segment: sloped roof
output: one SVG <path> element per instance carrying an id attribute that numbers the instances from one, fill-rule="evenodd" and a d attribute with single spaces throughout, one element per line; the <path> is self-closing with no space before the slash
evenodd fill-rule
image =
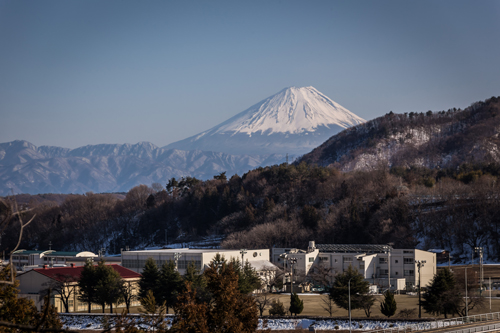
<path id="1" fill-rule="evenodd" d="M 82 271 L 85 266 L 76 266 L 74 267 L 66 267 L 46 268 L 42 268 L 32 269 L 36 272 L 56 280 L 61 281 L 63 277 L 69 276 L 75 279 L 75 281 L 79 280 Z M 111 266 L 114 270 L 118 272 L 123 279 L 138 278 L 142 275 L 122 266 L 116 264 L 106 265 L 107 266 Z"/>

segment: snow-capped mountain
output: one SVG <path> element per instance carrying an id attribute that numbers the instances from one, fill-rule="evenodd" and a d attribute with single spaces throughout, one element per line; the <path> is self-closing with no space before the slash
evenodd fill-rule
<path id="1" fill-rule="evenodd" d="M 218 151 L 233 154 L 266 154 L 281 153 L 302 154 L 308 152 L 316 147 L 333 135 L 349 127 L 365 122 L 365 120 L 354 114 L 317 90 L 313 87 L 289 87 L 262 101 L 222 123 L 208 130 L 183 140 L 167 145 L 167 149 L 173 148 L 185 150 L 197 149 L 207 151 Z"/>
<path id="2" fill-rule="evenodd" d="M 84 193 L 89 191 L 98 192 L 117 192 L 126 191 L 139 184 L 151 185 L 155 181 L 165 186 L 168 179 L 190 176 L 205 180 L 225 171 L 227 175 L 242 174 L 256 167 L 283 163 L 286 157 L 277 155 L 234 155 L 217 152 L 204 152 L 199 150 L 187 151 L 160 148 L 148 142 L 133 144 L 110 144 L 90 145 L 74 149 L 48 146 L 38 147 L 26 141 L 19 140 L 0 144 L 0 196 L 11 194 L 11 189 L 16 193 Z"/>

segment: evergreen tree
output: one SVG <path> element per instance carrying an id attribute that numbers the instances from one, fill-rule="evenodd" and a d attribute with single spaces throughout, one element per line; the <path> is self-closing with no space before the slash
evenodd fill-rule
<path id="1" fill-rule="evenodd" d="M 349 280 L 350 282 L 351 309 L 363 309 L 365 304 L 369 303 L 370 299 L 374 296 L 368 295 L 369 287 L 369 283 L 363 279 L 365 277 L 350 265 L 349 265 L 348 269 L 344 272 L 336 276 L 336 278 L 330 290 L 330 296 L 337 306 L 347 310 L 349 307 Z"/>
<path id="2" fill-rule="evenodd" d="M 237 259 L 232 259 L 231 263 L 235 270 L 238 275 L 238 287 L 241 293 L 248 294 L 262 287 L 262 281 L 255 270 L 247 260 L 242 268 L 241 262 Z"/>
<path id="3" fill-rule="evenodd" d="M 292 293 L 291 296 L 290 306 L 289 311 L 292 315 L 295 314 L 295 315 L 300 314 L 303 310 L 303 300 L 300 300 L 300 299 L 296 293 Z"/>
<path id="4" fill-rule="evenodd" d="M 191 288 L 193 292 L 195 292 L 196 297 L 200 300 L 209 301 L 210 296 L 207 290 L 207 283 L 204 275 L 200 273 L 200 270 L 196 266 L 194 262 L 190 262 L 187 267 L 185 275 L 183 277 L 185 283 L 190 283 Z"/>
<path id="5" fill-rule="evenodd" d="M 98 265 L 95 271 L 96 275 L 96 302 L 103 306 L 103 314 L 106 303 L 110 306 L 110 313 L 114 312 L 113 311 L 113 303 L 117 303 L 123 298 L 122 293 L 124 282 L 120 275 L 113 267 L 109 265 L 105 265 L 105 261 L 101 260 Z"/>
<path id="6" fill-rule="evenodd" d="M 148 258 L 146 261 L 141 277 L 139 281 L 139 298 L 142 299 L 146 296 L 148 291 L 151 290 L 157 299 L 156 300 L 158 303 L 158 298 L 159 280 L 160 274 L 158 268 L 154 259 Z"/>
<path id="7" fill-rule="evenodd" d="M 279 299 L 278 299 L 271 304 L 271 308 L 269 310 L 269 315 L 272 316 L 282 316 L 286 315 L 286 312 L 283 303 L 280 302 Z"/>
<path id="8" fill-rule="evenodd" d="M 424 293 L 423 297 L 422 306 L 426 312 L 436 315 L 444 314 L 447 319 L 447 315 L 455 313 L 461 301 L 461 297 L 460 293 L 456 287 L 455 277 L 448 268 L 446 268 L 439 271 L 433 278 L 427 288 L 427 292 Z"/>
<path id="9" fill-rule="evenodd" d="M 159 286 L 157 299 L 158 299 L 160 304 L 165 303 L 167 312 L 169 308 L 173 307 L 176 303 L 178 294 L 181 292 L 184 285 L 182 277 L 176 269 L 174 261 L 168 261 L 163 264 L 161 268 L 159 279 Z"/>
<path id="10" fill-rule="evenodd" d="M 80 278 L 78 282 L 78 290 L 79 294 L 78 296 L 79 300 L 88 304 L 88 313 L 91 313 L 91 304 L 95 302 L 96 294 L 96 289 L 95 287 L 97 283 L 96 269 L 92 261 L 88 260 L 85 264 L 81 273 Z"/>
<path id="11" fill-rule="evenodd" d="M 195 292 L 191 291 L 191 286 L 188 281 L 186 291 L 179 296 L 179 301 L 175 307 L 176 319 L 171 332 L 221 332 L 219 333 L 239 332 L 246 333 L 255 332 L 258 322 L 258 312 L 254 299 L 250 296 L 241 293 L 238 289 L 238 276 L 231 262 L 229 265 L 224 258 L 218 255 L 211 263 L 208 269 L 205 270 L 204 274 L 207 281 L 207 289 L 211 295 L 211 300 L 208 302 L 203 302 L 196 298 Z"/>
<path id="12" fill-rule="evenodd" d="M 381 313 L 388 317 L 389 317 L 393 316 L 396 312 L 397 308 L 397 304 L 394 297 L 394 294 L 388 290 L 387 290 L 384 295 L 384 299 L 380 307 Z"/>

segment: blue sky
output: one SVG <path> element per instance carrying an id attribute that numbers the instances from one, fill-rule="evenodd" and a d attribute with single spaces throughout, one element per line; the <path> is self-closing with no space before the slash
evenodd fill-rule
<path id="1" fill-rule="evenodd" d="M 0 143 L 22 138 L 36 145 L 53 145 L 73 148 L 89 144 L 152 142 L 160 147 L 210 128 L 288 86 L 313 86 L 346 108 L 366 119 L 372 119 L 388 112 L 437 111 L 454 107 L 465 107 L 476 101 L 500 95 L 500 1 L 495 1 L 261 1 L 46 1 L 0 0 Z"/>

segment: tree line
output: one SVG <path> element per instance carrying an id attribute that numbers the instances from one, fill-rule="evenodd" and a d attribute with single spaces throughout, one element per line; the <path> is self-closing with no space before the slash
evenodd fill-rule
<path id="1" fill-rule="evenodd" d="M 44 202 L 32 207 L 27 207 L 20 213 L 26 220 L 36 215 L 32 223 L 24 230 L 21 249 L 47 249 L 50 241 L 53 248 L 72 251 L 88 250 L 96 252 L 105 246 L 107 253 L 119 253 L 120 249 L 150 246 L 166 246 L 170 243 L 188 241 L 208 236 L 223 240 L 221 247 L 234 248 L 307 247 L 309 239 L 320 243 L 356 243 L 377 244 L 393 242 L 396 248 L 443 248 L 451 251 L 456 259 L 465 256 L 470 247 L 483 246 L 488 257 L 498 259 L 500 255 L 500 226 L 497 218 L 500 209 L 496 203 L 500 194 L 500 165 L 495 163 L 481 164 L 463 164 L 456 168 L 430 169 L 422 167 L 382 167 L 374 170 L 343 173 L 334 168 L 309 165 L 302 163 L 297 165 L 281 165 L 255 169 L 242 176 L 235 175 L 228 179 L 223 173 L 211 180 L 201 182 L 190 178 L 178 180 L 172 179 L 164 188 L 158 184 L 154 188 L 143 185 L 133 188 L 121 199 L 111 194 L 69 195 L 62 203 Z M 7 252 L 16 245 L 19 226 L 14 215 L 5 229 L 0 247 Z M 10 197 L 2 201 L 8 206 Z"/>

